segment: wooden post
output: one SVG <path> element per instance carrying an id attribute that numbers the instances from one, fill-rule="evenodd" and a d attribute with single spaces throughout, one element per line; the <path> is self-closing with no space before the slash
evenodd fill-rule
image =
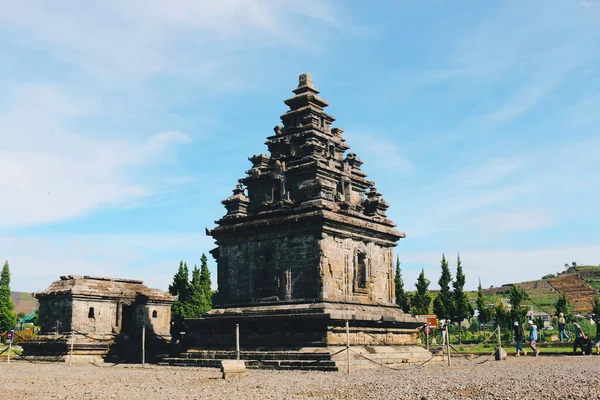
<path id="1" fill-rule="evenodd" d="M 12 339 L 9 343 L 8 351 L 7 362 L 8 363 L 10 363 L 11 350 L 12 344 Z"/>
<path id="2" fill-rule="evenodd" d="M 500 361 L 502 360 L 502 355 L 501 357 L 502 351 L 501 353 L 502 348 L 501 341 L 501 332 L 500 325 L 498 325 L 497 330 L 498 348 L 498 356 L 497 360 Z"/>
<path id="3" fill-rule="evenodd" d="M 349 326 L 349 322 L 350 321 L 346 320 L 346 351 L 347 369 L 347 373 L 350 374 L 350 343 Z"/>
<path id="4" fill-rule="evenodd" d="M 72 364 L 73 355 L 74 345 L 74 331 L 72 328 L 71 335 L 70 346 L 69 365 L 70 367 Z"/>
<path id="5" fill-rule="evenodd" d="M 429 325 L 427 325 L 426 330 L 426 347 L 429 352 L 430 347 L 429 344 Z"/>
<path id="6" fill-rule="evenodd" d="M 236 346 L 237 360 L 240 360 L 240 349 L 239 332 L 239 324 L 236 324 Z"/>
<path id="7" fill-rule="evenodd" d="M 449 341 L 450 337 L 449 336 L 448 324 L 447 322 L 445 327 L 446 335 L 446 343 L 447 359 L 447 363 L 449 367 L 451 366 L 450 355 L 450 346 Z"/>
<path id="8" fill-rule="evenodd" d="M 146 367 L 145 366 L 145 343 L 146 329 L 145 324 L 142 328 L 142 368 Z"/>

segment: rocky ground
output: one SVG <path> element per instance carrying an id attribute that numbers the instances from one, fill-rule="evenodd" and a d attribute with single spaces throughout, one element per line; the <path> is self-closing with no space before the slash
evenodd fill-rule
<path id="1" fill-rule="evenodd" d="M 454 359 L 452 367 L 430 363 L 420 367 L 409 365 L 398 366 L 398 370 L 384 369 L 355 371 L 351 373 L 250 370 L 243 379 L 223 381 L 217 369 L 206 369 L 150 366 L 143 369 L 139 366 L 96 367 L 92 365 L 34 364 L 23 362 L 0 363 L 0 398 L 7 399 L 200 399 L 371 399 L 454 399 L 461 398 L 486 399 L 600 399 L 600 356 L 514 357 L 500 363 L 483 356 L 472 360 Z"/>

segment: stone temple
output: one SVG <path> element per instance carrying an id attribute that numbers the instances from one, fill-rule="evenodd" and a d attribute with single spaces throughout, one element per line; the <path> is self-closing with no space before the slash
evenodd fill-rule
<path id="1" fill-rule="evenodd" d="M 129 362 L 139 362 L 141 354 L 138 354 L 143 326 L 146 330 L 146 340 L 149 360 L 158 351 L 169 353 L 171 307 L 177 298 L 156 289 L 147 288 L 140 280 L 91 276 L 68 275 L 62 276 L 45 290 L 33 294 L 39 300 L 39 319 L 40 331 L 36 338 L 24 344 L 24 355 L 42 360 L 68 359 L 72 337 L 73 343 L 73 362 L 103 362 L 107 357 L 119 360 L 127 358 Z"/>
<path id="2" fill-rule="evenodd" d="M 218 357 L 226 357 L 225 351 L 235 349 L 235 325 L 239 324 L 242 356 L 278 367 L 306 362 L 336 368 L 345 362 L 345 354 L 334 355 L 346 344 L 345 321 L 349 321 L 353 358 L 365 360 L 359 352 L 385 363 L 427 359 L 430 353 L 416 346 L 416 329 L 423 322 L 404 313 L 395 304 L 393 250 L 399 240 L 405 236 L 385 214 L 389 206 L 361 168 L 363 161 L 350 152 L 341 128 L 332 128 L 335 118 L 323 111 L 328 105 L 314 85 L 310 74 L 301 74 L 293 96 L 284 101 L 290 109 L 281 116 L 282 126 L 275 126 L 273 135 L 267 137 L 268 154 L 258 154 L 249 158 L 252 165 L 223 204 L 228 212 L 206 233 L 213 237 L 218 247 L 211 252 L 218 265 L 218 294 L 215 307 L 206 317 L 186 321 L 189 328 L 186 344 L 191 350 L 180 357 Z"/>

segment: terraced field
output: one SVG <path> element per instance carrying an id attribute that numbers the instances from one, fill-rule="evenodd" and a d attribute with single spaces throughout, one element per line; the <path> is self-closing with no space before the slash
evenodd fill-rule
<path id="1" fill-rule="evenodd" d="M 533 304 L 535 311 L 543 311 L 552 315 L 554 312 L 554 305 L 560 294 L 563 291 L 574 312 L 578 312 L 584 314 L 590 312 L 592 308 L 592 304 L 595 294 L 600 288 L 600 267 L 594 266 L 583 266 L 579 267 L 572 267 L 558 276 L 550 279 L 542 279 L 534 281 L 515 283 L 525 290 L 531 300 L 524 303 L 526 305 Z M 484 293 L 489 296 L 496 296 L 508 298 L 510 287 L 514 284 L 509 284 L 500 287 L 484 289 Z"/>

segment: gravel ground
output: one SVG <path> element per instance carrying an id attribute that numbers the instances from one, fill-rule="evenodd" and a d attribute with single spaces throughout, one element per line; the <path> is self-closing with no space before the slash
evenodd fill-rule
<path id="1" fill-rule="evenodd" d="M 600 399 L 600 356 L 511 357 L 503 362 L 490 361 L 479 365 L 474 364 L 490 358 L 479 358 L 474 360 L 454 359 L 452 367 L 430 363 L 420 367 L 412 365 L 399 366 L 398 370 L 384 369 L 355 371 L 351 373 L 249 370 L 242 379 L 223 381 L 217 369 L 188 368 L 148 366 L 143 369 L 139 366 L 96 367 L 91 365 L 35 364 L 23 362 L 0 363 L 0 399 L 140 399 L 147 400 L 162 399 L 365 399 L 455 399 L 459 398 L 490 399 Z"/>

